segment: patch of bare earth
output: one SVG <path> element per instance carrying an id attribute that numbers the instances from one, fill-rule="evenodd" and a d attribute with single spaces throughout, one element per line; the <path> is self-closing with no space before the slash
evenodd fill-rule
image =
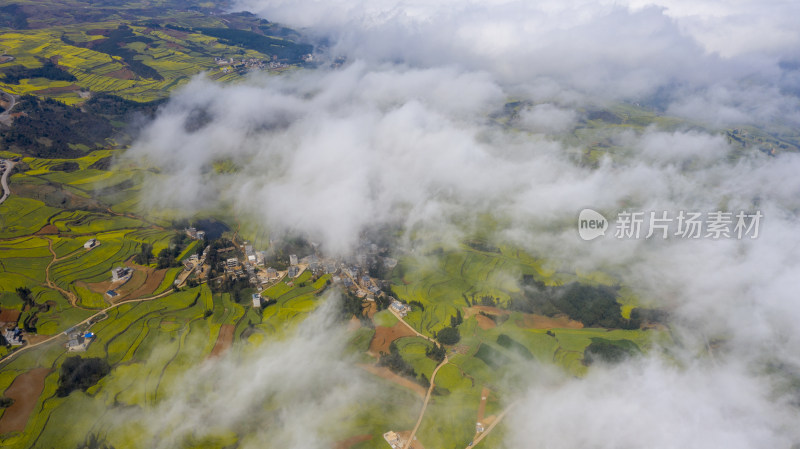
<path id="1" fill-rule="evenodd" d="M 8 397 L 14 400 L 13 404 L 7 408 L 0 419 L 0 434 L 12 432 L 23 432 L 30 416 L 43 390 L 45 377 L 49 374 L 50 368 L 36 368 L 17 376 L 9 387 L 5 391 L 4 396 Z"/>
<path id="2" fill-rule="evenodd" d="M 565 316 L 561 315 L 554 317 L 550 317 L 533 314 L 525 314 L 522 322 L 517 324 L 527 328 L 540 329 L 562 328 L 579 329 L 584 327 L 582 323 L 572 320 Z"/>
<path id="3" fill-rule="evenodd" d="M 492 329 L 492 328 L 496 327 L 496 325 L 495 321 L 488 317 L 483 315 L 476 315 L 476 317 L 479 327 L 484 330 Z"/>
<path id="4" fill-rule="evenodd" d="M 34 93 L 41 95 L 50 95 L 62 93 L 73 92 L 80 90 L 80 86 L 73 84 L 72 85 L 59 87 L 52 87 L 44 89 L 34 91 Z"/>
<path id="5" fill-rule="evenodd" d="M 389 353 L 389 345 L 395 340 L 402 337 L 415 336 L 415 334 L 406 326 L 398 322 L 394 326 L 390 327 L 376 326 L 374 335 L 369 347 L 369 353 L 374 356 L 377 356 L 382 353 Z"/>
<path id="6" fill-rule="evenodd" d="M 366 441 L 372 440 L 372 435 L 368 434 L 362 434 L 364 435 L 359 435 L 348 438 L 337 442 L 333 445 L 333 449 L 348 449 L 356 444 Z"/>
<path id="7" fill-rule="evenodd" d="M 371 320 L 377 311 L 377 304 L 373 301 L 363 301 L 362 304 L 362 314 L 369 318 Z"/>
<path id="8" fill-rule="evenodd" d="M 209 357 L 217 357 L 223 354 L 231 345 L 233 340 L 233 336 L 235 328 L 231 323 L 222 325 L 216 342 L 214 347 L 211 352 Z"/>
<path id="9" fill-rule="evenodd" d="M 118 79 L 125 80 L 132 80 L 136 78 L 135 74 L 131 70 L 126 68 L 121 68 L 123 69 L 116 70 L 105 74 L 105 76 Z"/>
<path id="10" fill-rule="evenodd" d="M 52 224 L 48 224 L 48 225 L 43 226 L 40 230 L 35 233 L 35 235 L 55 235 L 59 234 L 59 230 L 56 226 Z"/>
<path id="11" fill-rule="evenodd" d="M 364 364 L 358 364 L 359 367 L 370 373 L 399 385 L 412 391 L 422 398 L 424 398 L 427 392 L 427 390 L 417 383 L 396 374 L 387 368 Z"/>

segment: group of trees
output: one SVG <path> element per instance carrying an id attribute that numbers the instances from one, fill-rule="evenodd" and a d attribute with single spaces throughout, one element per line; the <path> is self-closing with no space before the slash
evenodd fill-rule
<path id="1" fill-rule="evenodd" d="M 43 78 L 56 81 L 68 81 L 72 82 L 77 81 L 75 76 L 64 70 L 49 60 L 45 60 L 42 67 L 30 68 L 20 65 L 16 65 L 8 67 L 2 69 L 3 81 L 9 84 L 19 84 L 20 79 Z"/>
<path id="2" fill-rule="evenodd" d="M 140 252 L 134 256 L 134 262 L 140 265 L 149 265 L 154 257 L 152 251 L 152 245 L 148 243 L 143 243 L 140 248 Z"/>
<path id="3" fill-rule="evenodd" d="M 73 391 L 78 389 L 85 391 L 90 387 L 96 384 L 99 380 L 110 372 L 110 366 L 104 359 L 98 358 L 82 358 L 79 356 L 74 356 L 66 359 L 62 365 L 59 378 L 59 385 L 56 391 L 57 397 L 66 397 Z"/>
<path id="4" fill-rule="evenodd" d="M 388 354 L 384 352 L 381 353 L 377 365 L 380 366 L 386 367 L 395 373 L 401 376 L 416 380 L 417 379 L 417 375 L 413 367 L 404 360 L 397 349 L 395 342 L 392 342 L 389 347 L 390 352 Z"/>
<path id="5" fill-rule="evenodd" d="M 179 266 L 181 263 L 178 257 L 185 248 L 191 239 L 184 232 L 176 232 L 170 241 L 170 245 L 159 252 L 157 259 L 157 268 L 161 269 Z"/>
<path id="6" fill-rule="evenodd" d="M 460 310 L 457 310 L 457 314 L 455 316 L 451 316 L 450 321 L 450 326 L 454 328 L 458 326 L 463 323 L 463 318 Z"/>
<path id="7" fill-rule="evenodd" d="M 460 334 L 459 330 L 455 327 L 446 327 L 435 333 L 434 337 L 442 344 L 447 345 L 454 345 L 460 341 Z"/>
<path id="8" fill-rule="evenodd" d="M 222 43 L 233 46 L 238 46 L 255 50 L 268 55 L 276 55 L 279 59 L 293 61 L 299 61 L 302 56 L 313 52 L 313 46 L 306 44 L 299 44 L 288 40 L 272 38 L 252 31 L 228 28 L 208 28 L 202 27 L 191 30 L 210 36 L 218 38 Z"/>
<path id="9" fill-rule="evenodd" d="M 143 78 L 153 79 L 159 81 L 164 78 L 153 68 L 136 59 L 137 52 L 129 49 L 123 45 L 135 42 L 142 42 L 148 44 L 152 43 L 152 39 L 142 36 L 135 36 L 131 28 L 125 25 L 120 25 L 117 29 L 113 30 L 108 33 L 106 38 L 98 41 L 92 41 L 87 44 L 93 50 L 122 58 L 130 69 L 134 73 Z"/>
<path id="10" fill-rule="evenodd" d="M 16 292 L 18 296 L 23 303 L 23 307 L 27 306 L 32 308 L 35 304 L 31 291 L 28 287 L 24 286 L 22 287 L 17 287 Z"/>
<path id="11" fill-rule="evenodd" d="M 49 98 L 41 99 L 31 95 L 25 95 L 20 98 L 13 111 L 25 113 L 14 119 L 14 126 L 0 133 L 0 143 L 6 148 L 31 156 L 49 158 L 74 158 L 84 156 L 83 152 L 72 148 L 70 145 L 81 144 L 91 148 L 100 146 L 113 134 L 114 128 L 107 119 L 98 115 L 83 111 L 79 108 L 70 106 Z"/>
<path id="12" fill-rule="evenodd" d="M 550 316 L 561 314 L 565 314 L 571 319 L 581 322 L 585 327 L 596 327 L 630 329 L 638 329 L 641 325 L 644 317 L 659 318 L 657 313 L 640 311 L 632 314 L 630 319 L 622 318 L 621 305 L 617 302 L 618 288 L 601 285 L 590 285 L 575 282 L 565 286 L 546 286 L 540 282 L 533 281 L 531 277 L 523 278 L 524 294 L 512 297 L 508 306 L 513 310 Z"/>
<path id="13" fill-rule="evenodd" d="M 612 341 L 595 337 L 590 344 L 584 349 L 584 363 L 587 365 L 600 361 L 607 363 L 618 363 L 626 359 L 631 356 L 641 352 L 636 344 L 628 340 L 624 340 Z"/>
<path id="14" fill-rule="evenodd" d="M 438 344 L 434 344 L 434 345 L 426 349 L 426 356 L 439 363 L 443 361 L 446 355 L 446 349 L 442 346 Z"/>

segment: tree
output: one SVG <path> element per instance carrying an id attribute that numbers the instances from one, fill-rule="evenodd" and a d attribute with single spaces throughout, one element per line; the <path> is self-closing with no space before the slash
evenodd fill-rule
<path id="1" fill-rule="evenodd" d="M 152 249 L 152 245 L 148 243 L 143 243 L 141 247 L 140 251 L 135 257 L 134 255 L 134 260 L 137 264 L 142 265 L 149 265 L 151 260 L 153 259 Z"/>
<path id="2" fill-rule="evenodd" d="M 452 345 L 458 343 L 460 340 L 460 333 L 457 328 L 451 327 L 447 327 L 439 331 L 436 335 L 436 339 L 441 343 L 445 345 Z"/>
<path id="3" fill-rule="evenodd" d="M 59 385 L 56 391 L 57 397 L 65 397 L 78 388 L 85 392 L 90 387 L 94 385 L 103 377 L 110 372 L 110 366 L 104 359 L 98 358 L 88 358 L 84 359 L 79 356 L 74 356 L 66 359 L 62 365 L 59 380 Z"/>
<path id="4" fill-rule="evenodd" d="M 16 292 L 20 299 L 22 300 L 23 304 L 32 307 L 34 306 L 34 303 L 31 290 L 27 287 L 16 287 Z"/>
<path id="5" fill-rule="evenodd" d="M 426 356 L 432 359 L 437 362 L 443 361 L 446 355 L 446 349 L 442 346 L 438 344 L 435 344 L 431 347 L 426 349 Z"/>
<path id="6" fill-rule="evenodd" d="M 463 323 L 463 318 L 459 309 L 457 312 L 456 316 L 451 316 L 451 322 L 450 326 L 454 328 Z"/>

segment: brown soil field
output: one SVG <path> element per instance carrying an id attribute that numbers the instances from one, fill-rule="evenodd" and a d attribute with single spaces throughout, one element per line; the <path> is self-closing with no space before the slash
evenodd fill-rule
<path id="1" fill-rule="evenodd" d="M 216 343 L 209 357 L 216 357 L 221 355 L 231 346 L 233 339 L 233 334 L 235 329 L 234 325 L 230 324 L 225 324 L 221 326 L 221 327 Z"/>
<path id="2" fill-rule="evenodd" d="M 538 329 L 564 328 L 577 329 L 583 328 L 583 324 L 577 321 L 572 320 L 565 316 L 561 315 L 554 317 L 548 317 L 540 315 L 530 314 L 525 314 L 523 320 L 517 323 L 519 326 L 524 327 Z"/>
<path id="3" fill-rule="evenodd" d="M 362 304 L 362 314 L 366 316 L 371 320 L 377 312 L 377 306 L 376 302 L 372 301 L 363 301 Z"/>
<path id="4" fill-rule="evenodd" d="M 333 449 L 348 449 L 354 445 L 361 442 L 368 441 L 372 439 L 372 435 L 368 434 L 362 434 L 364 435 L 359 435 L 348 438 L 335 443 L 333 446 Z"/>
<path id="5" fill-rule="evenodd" d="M 56 226 L 52 224 L 48 224 L 48 225 L 43 226 L 40 230 L 35 233 L 35 235 L 51 235 L 55 234 L 55 235 L 59 234 L 59 230 Z"/>
<path id="6" fill-rule="evenodd" d="M 130 80 L 135 79 L 135 74 L 131 70 L 126 68 L 123 68 L 118 70 L 110 72 L 105 74 L 105 76 L 118 79 L 125 80 Z"/>
<path id="7" fill-rule="evenodd" d="M 427 392 L 425 388 L 409 379 L 400 376 L 394 373 L 386 367 L 379 367 L 372 365 L 358 364 L 359 367 L 370 373 L 399 385 L 412 391 L 422 398 L 424 398 Z"/>
<path id="8" fill-rule="evenodd" d="M 108 281 L 93 283 L 83 284 L 79 280 L 77 284 L 84 286 L 97 293 L 103 294 L 110 289 L 115 289 L 119 295 L 109 300 L 112 304 L 129 299 L 150 296 L 161 284 L 167 271 L 164 269 L 159 270 L 149 267 L 142 266 L 127 262 L 126 266 L 133 267 L 134 271 L 130 279 L 123 284 L 115 283 Z"/>
<path id="9" fill-rule="evenodd" d="M 114 298 L 113 302 L 117 302 L 128 299 L 132 299 L 152 295 L 162 282 L 167 270 L 158 270 L 151 268 L 147 268 L 140 266 L 136 266 L 132 277 L 123 287 L 118 290 L 119 296 Z M 136 284 L 132 282 L 137 275 L 141 276 Z M 143 281 L 141 281 L 143 275 Z"/>
<path id="10" fill-rule="evenodd" d="M 10 407 L 6 409 L 0 420 L 0 434 L 4 434 L 10 432 L 23 432 L 30 415 L 34 408 L 43 390 L 45 377 L 49 374 L 50 368 L 35 368 L 16 377 L 4 394 L 7 397 L 14 399 L 14 403 Z"/>
<path id="11" fill-rule="evenodd" d="M 477 416 L 477 422 L 483 423 L 484 418 L 485 414 L 486 403 L 489 397 L 491 390 L 485 387 L 483 387 L 481 394 L 481 400 Z"/>
<path id="12" fill-rule="evenodd" d="M 415 335 L 408 327 L 399 322 L 390 328 L 381 326 L 376 326 L 374 335 L 369 347 L 369 351 L 372 355 L 377 356 L 382 352 L 389 353 L 389 347 L 391 343 L 398 338 Z"/>
<path id="13" fill-rule="evenodd" d="M 479 327 L 484 330 L 492 329 L 492 328 L 496 327 L 496 323 L 490 318 L 486 316 L 482 315 L 476 315 L 476 317 Z"/>

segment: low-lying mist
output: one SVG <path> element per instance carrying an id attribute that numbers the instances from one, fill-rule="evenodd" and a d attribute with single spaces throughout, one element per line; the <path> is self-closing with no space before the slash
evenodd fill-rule
<path id="1" fill-rule="evenodd" d="M 790 139 L 800 123 L 799 92 L 797 6 L 783 2 L 661 2 L 659 7 L 637 2 L 447 2 L 250 1 L 239 6 L 333 43 L 318 59 L 346 55 L 348 62 L 339 70 L 323 66 L 278 76 L 255 74 L 237 85 L 220 85 L 201 76 L 176 93 L 125 156 L 158 167 L 162 173 L 149 181 L 142 195 L 145 208 L 172 208 L 187 213 L 224 206 L 272 231 L 304 234 L 330 255 L 351 255 L 364 228 L 382 224 L 398 225 L 407 231 L 397 252 L 413 249 L 418 236 L 454 245 L 478 226 L 477 216 L 489 214 L 504 224 L 489 237 L 574 269 L 609 272 L 652 306 L 670 310 L 672 343 L 617 366 L 594 365 L 584 379 L 573 379 L 545 368 L 532 368 L 528 387 L 508 418 L 507 447 L 579 448 L 676 447 L 797 447 L 800 316 L 800 237 L 797 233 L 800 185 L 800 156 L 756 144 L 743 149 L 726 137 L 728 129 L 749 127 Z M 315 322 L 317 314 L 299 332 L 298 349 L 276 344 L 252 356 L 212 363 L 202 371 L 208 412 L 192 413 L 192 395 L 177 396 L 152 411 L 153 421 L 172 424 L 172 416 L 189 416 L 176 425 L 176 438 L 203 428 L 211 410 L 224 409 L 222 425 L 233 427 L 250 420 L 259 400 L 269 397 L 277 405 L 287 393 L 306 405 L 281 411 L 284 427 L 269 446 L 320 447 L 314 431 L 289 425 L 300 420 L 322 424 L 329 411 L 370 394 L 359 390 L 359 379 L 335 354 L 336 331 Z M 757 239 L 616 239 L 613 234 L 589 243 L 578 238 L 577 213 L 587 206 L 613 216 L 622 211 L 761 211 L 764 216 Z M 589 113 L 622 105 L 673 118 L 642 124 L 607 124 L 598 128 Z M 614 149 L 589 162 L 584 155 L 599 142 Z M 214 390 L 214 380 L 233 375 L 242 380 Z M 510 101 L 523 102 L 512 114 L 503 112 Z M 295 350 L 317 355 L 294 360 Z M 223 161 L 234 169 L 217 170 Z"/>

